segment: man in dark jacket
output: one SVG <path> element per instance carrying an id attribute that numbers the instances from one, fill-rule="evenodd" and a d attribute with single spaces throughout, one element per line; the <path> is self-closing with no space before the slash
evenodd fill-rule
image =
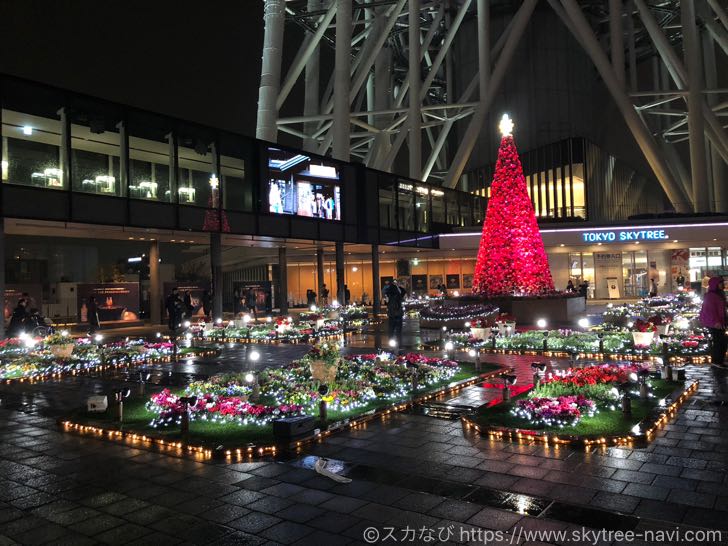
<path id="1" fill-rule="evenodd" d="M 182 319 L 182 302 L 179 297 L 178 289 L 175 287 L 167 298 L 166 297 L 165 305 L 168 315 L 168 325 L 170 330 L 174 332 L 180 326 Z"/>
<path id="2" fill-rule="evenodd" d="M 399 286 L 398 282 L 395 278 L 390 284 L 385 287 L 384 295 L 387 299 L 387 310 L 389 339 L 397 342 L 397 347 L 401 347 L 402 337 L 403 307 L 402 303 L 404 298 L 407 293 L 405 289 Z"/>
<path id="3" fill-rule="evenodd" d="M 22 298 L 18 300 L 17 305 L 12 314 L 10 322 L 7 331 L 7 337 L 16 337 L 23 332 L 29 315 L 26 307 L 28 302 Z"/>

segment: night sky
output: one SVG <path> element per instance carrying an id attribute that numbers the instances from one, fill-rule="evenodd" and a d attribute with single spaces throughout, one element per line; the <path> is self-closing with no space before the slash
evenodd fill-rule
<path id="1" fill-rule="evenodd" d="M 0 0 L 0 71 L 150 110 L 254 136 L 263 35 L 262 0 L 213 1 L 159 0 Z M 291 58 L 299 40 L 288 40 L 287 57 Z M 287 24 L 286 32 L 298 32 L 296 27 Z M 299 85 L 292 99 L 301 94 Z"/>

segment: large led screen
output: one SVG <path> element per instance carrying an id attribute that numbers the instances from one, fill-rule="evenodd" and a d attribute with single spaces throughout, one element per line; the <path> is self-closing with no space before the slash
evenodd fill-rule
<path id="1" fill-rule="evenodd" d="M 279 214 L 287 214 L 329 220 L 341 220 L 341 207 L 339 167 L 331 163 L 299 153 L 268 147 L 268 200 L 269 212 Z"/>

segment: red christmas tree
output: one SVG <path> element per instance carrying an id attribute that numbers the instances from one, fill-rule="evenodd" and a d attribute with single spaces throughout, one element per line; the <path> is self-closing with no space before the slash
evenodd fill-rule
<path id="1" fill-rule="evenodd" d="M 502 135 L 494 177 L 474 273 L 473 292 L 489 296 L 516 295 L 535 295 L 553 291 L 554 286 L 546 254 L 532 204 L 529 197 L 518 153 L 511 133 L 513 124 L 505 114 L 500 125 Z"/>

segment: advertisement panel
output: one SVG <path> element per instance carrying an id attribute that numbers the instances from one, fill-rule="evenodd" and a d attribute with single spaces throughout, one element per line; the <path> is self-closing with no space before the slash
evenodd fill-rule
<path id="1" fill-rule="evenodd" d="M 139 319 L 140 299 L 138 283 L 96 283 L 92 284 L 79 284 L 77 288 L 77 319 L 81 322 L 88 322 L 87 310 L 88 301 L 91 296 L 95 297 L 100 322 L 135 321 Z"/>
<path id="2" fill-rule="evenodd" d="M 288 151 L 273 147 L 268 147 L 268 188 L 268 209 L 270 213 L 294 215 L 327 220 L 341 220 L 341 189 L 338 164 L 321 159 L 311 157 L 298 152 Z"/>
<path id="3" fill-rule="evenodd" d="M 251 288 L 255 296 L 255 305 L 256 311 L 271 312 L 273 307 L 272 294 L 272 283 L 269 281 L 233 281 L 233 290 L 234 298 L 238 299 L 239 303 L 236 307 L 241 310 L 250 311 L 247 307 L 247 294 Z"/>
<path id="4" fill-rule="evenodd" d="M 8 284 L 5 286 L 4 299 L 4 316 L 5 320 L 9 320 L 15 307 L 17 306 L 18 300 L 24 297 L 27 301 L 26 309 L 29 311 L 33 309 L 37 309 L 41 310 L 42 298 L 42 285 L 38 284 Z"/>
<path id="5" fill-rule="evenodd" d="M 177 288 L 179 292 L 179 297 L 184 301 L 186 293 L 189 293 L 192 310 L 189 316 L 196 317 L 205 317 L 204 308 L 205 293 L 207 292 L 211 303 L 210 284 L 208 281 L 200 281 L 198 282 L 164 282 L 163 287 L 163 301 L 166 301 L 173 288 Z"/>

